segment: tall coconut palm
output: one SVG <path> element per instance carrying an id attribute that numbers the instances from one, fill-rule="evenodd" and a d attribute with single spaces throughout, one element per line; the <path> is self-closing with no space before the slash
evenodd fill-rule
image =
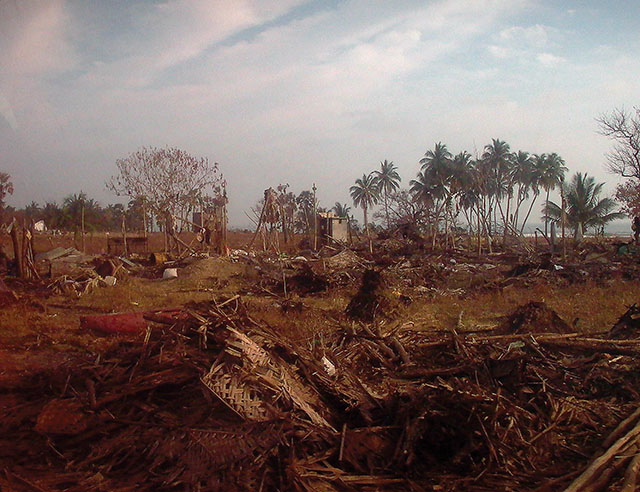
<path id="1" fill-rule="evenodd" d="M 438 186 L 432 179 L 430 174 L 425 171 L 419 171 L 416 177 L 417 178 L 410 181 L 410 192 L 414 201 L 423 203 L 428 206 L 432 206 L 436 200 L 442 196 L 439 193 L 440 188 Z"/>
<path id="2" fill-rule="evenodd" d="M 534 194 L 524 219 L 520 227 L 520 234 L 523 233 L 531 212 L 540 194 L 540 190 L 542 186 L 542 176 L 545 170 L 547 155 L 545 154 L 535 154 L 530 157 L 531 167 L 528 178 L 530 191 Z"/>
<path id="3" fill-rule="evenodd" d="M 619 211 L 614 211 L 617 202 L 610 198 L 599 198 L 605 183 L 596 183 L 593 177 L 577 172 L 568 184 L 563 184 L 563 191 L 565 198 L 565 212 L 569 226 L 574 228 L 574 237 L 575 241 L 581 241 L 586 230 L 590 227 L 602 227 L 612 220 L 624 218 L 625 214 Z M 548 202 L 545 208 L 545 220 L 562 221 L 563 208 L 552 202 Z"/>
<path id="4" fill-rule="evenodd" d="M 539 179 L 540 184 L 546 192 L 545 210 L 548 208 L 550 191 L 562 183 L 565 174 L 567 170 L 564 160 L 556 153 L 544 154 L 540 158 L 536 160 L 536 166 L 538 167 Z M 548 235 L 548 225 L 549 219 L 545 217 L 545 235 Z"/>
<path id="5" fill-rule="evenodd" d="M 528 152 L 520 151 L 513 154 L 513 180 L 515 185 L 517 185 L 517 189 L 512 222 L 513 230 L 517 230 L 519 218 L 520 207 L 530 196 L 530 192 L 537 190 L 537 175 L 533 158 Z"/>
<path id="6" fill-rule="evenodd" d="M 443 214 L 445 207 L 451 203 L 450 196 L 450 188 L 452 176 L 452 162 L 453 156 L 444 143 L 438 141 L 433 150 L 428 150 L 419 162 L 421 166 L 421 170 L 417 177 L 419 179 L 412 181 L 414 190 L 422 183 L 426 186 L 421 192 L 428 192 L 433 201 L 436 202 L 435 211 L 435 222 L 434 227 L 436 231 Z M 433 234 L 434 245 L 437 234 Z"/>
<path id="7" fill-rule="evenodd" d="M 391 162 L 385 160 L 380 163 L 380 169 L 373 172 L 375 181 L 377 186 L 383 195 L 385 212 L 386 217 L 387 229 L 390 227 L 390 221 L 388 203 L 388 196 L 399 189 L 401 178 L 397 171 L 397 167 Z"/>
<path id="8" fill-rule="evenodd" d="M 434 180 L 441 186 L 444 191 L 448 184 L 451 173 L 451 164 L 453 156 L 445 144 L 439 142 L 435 144 L 434 150 L 428 150 L 419 162 L 421 166 L 421 171 L 429 173 Z"/>
<path id="9" fill-rule="evenodd" d="M 356 179 L 355 183 L 356 184 L 350 187 L 350 194 L 356 207 L 360 207 L 363 209 L 364 221 L 364 226 L 368 236 L 370 252 L 373 252 L 370 231 L 368 225 L 368 210 L 379 201 L 379 191 L 372 173 L 369 174 L 363 174 L 362 178 Z"/>
<path id="10" fill-rule="evenodd" d="M 481 158 L 486 162 L 489 172 L 490 180 L 489 187 L 504 223 L 504 232 L 505 240 L 508 230 L 508 223 L 510 211 L 510 205 L 513 194 L 514 181 L 513 180 L 513 156 L 510 150 L 510 146 L 506 142 L 499 139 L 492 139 L 492 143 L 485 146 L 484 152 Z M 505 196 L 507 198 L 506 213 L 502 208 L 502 200 Z"/>

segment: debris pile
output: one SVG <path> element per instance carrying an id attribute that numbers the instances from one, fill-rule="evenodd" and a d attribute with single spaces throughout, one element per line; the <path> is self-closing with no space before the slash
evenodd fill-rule
<path id="1" fill-rule="evenodd" d="M 145 313 L 149 325 L 140 336 L 120 341 L 104 354 L 28 377 L 12 387 L 0 387 L 0 487 L 15 490 L 83 491 L 88 490 L 293 490 L 298 491 L 399 490 L 561 490 L 573 482 L 572 490 L 586 491 L 604 478 L 612 491 L 622 484 L 629 461 L 627 476 L 635 477 L 633 454 L 639 446 L 640 340 L 591 338 L 538 328 L 533 324 L 520 325 L 515 333 L 413 332 L 403 325 L 383 331 L 377 324 L 354 323 L 324 337 L 322 345 L 289 340 L 270 327 L 251 319 L 237 295 L 225 301 L 186 305 L 179 316 Z"/>

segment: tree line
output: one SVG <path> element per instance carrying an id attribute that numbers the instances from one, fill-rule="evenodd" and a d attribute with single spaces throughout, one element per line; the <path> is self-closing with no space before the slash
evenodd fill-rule
<path id="1" fill-rule="evenodd" d="M 617 211 L 614 199 L 601 197 L 603 185 L 587 174 L 577 173 L 565 181 L 567 168 L 563 159 L 556 153 L 533 154 L 522 150 L 513 151 L 505 141 L 495 138 L 475 157 L 465 150 L 454 155 L 444 143 L 439 142 L 418 161 L 419 169 L 406 188 L 401 188 L 401 178 L 393 161 L 383 160 L 378 168 L 357 178 L 349 190 L 354 206 L 363 209 L 365 232 L 371 231 L 370 212 L 378 205 L 382 205 L 372 216 L 388 229 L 409 224 L 432 237 L 434 246 L 438 239 L 448 245 L 461 225 L 479 240 L 486 238 L 489 245 L 501 235 L 504 239 L 523 234 L 539 197 L 544 197 L 541 217 L 544 221 L 543 235 L 549 235 L 549 224 L 561 224 L 572 229 L 576 239 L 580 239 L 589 227 L 601 232 L 607 223 L 624 215 L 640 216 L 640 110 L 635 107 L 632 113 L 620 108 L 597 118 L 600 133 L 612 139 L 615 145 L 607 157 L 609 171 L 626 179 L 616 188 L 616 197 L 623 209 Z M 162 229 L 176 218 L 190 219 L 194 211 L 203 211 L 226 204 L 226 183 L 216 164 L 174 148 L 143 148 L 116 162 L 118 173 L 105 183 L 109 190 L 130 200 L 125 204 L 109 204 L 105 208 L 82 192 L 67 196 L 62 202 L 32 203 L 19 211 L 5 205 L 5 198 L 14 192 L 9 174 L 0 172 L 0 221 L 15 214 L 36 221 L 44 220 L 49 229 L 80 230 L 84 218 L 85 231 L 121 230 L 123 217 L 129 230 L 150 229 L 152 222 Z M 281 228 L 286 236 L 296 233 L 312 233 L 315 227 L 315 213 L 327 211 L 317 203 L 315 189 L 293 193 L 287 184 L 280 184 L 273 192 L 268 220 L 271 228 Z M 358 228 L 348 205 L 337 202 L 332 209 L 338 216 L 349 218 L 353 230 Z M 551 202 L 550 194 L 555 188 L 560 190 L 560 203 Z M 264 206 L 263 200 L 252 209 L 255 216 Z"/>
<path id="2" fill-rule="evenodd" d="M 146 221 L 144 206 L 141 198 L 132 199 L 125 205 L 118 203 L 102 206 L 97 200 L 88 197 L 83 191 L 66 196 L 61 203 L 52 200 L 41 205 L 33 201 L 22 209 L 17 209 L 10 207 L 4 208 L 4 218 L 11 218 L 16 217 L 19 221 L 24 220 L 36 222 L 43 220 L 48 230 L 81 231 L 84 222 L 84 228 L 86 232 L 117 231 L 122 230 L 122 222 L 124 217 L 127 230 L 134 230 L 143 231 L 146 225 L 150 225 L 150 218 L 147 211 Z"/>
<path id="3" fill-rule="evenodd" d="M 382 161 L 379 168 L 357 179 L 349 191 L 355 206 L 363 209 L 365 229 L 369 230 L 368 214 L 375 205 L 382 204 L 382 209 L 377 215 L 389 228 L 409 223 L 431 236 L 434 245 L 439 238 L 446 246 L 451 242 L 461 220 L 469 233 L 488 240 L 489 247 L 498 235 L 505 241 L 510 237 L 523 234 L 534 207 L 540 196 L 544 197 L 541 218 L 545 221 L 543 234 L 549 235 L 549 223 L 564 224 L 573 231 L 575 239 L 580 239 L 587 228 L 603 228 L 605 224 L 624 215 L 615 210 L 615 200 L 601 197 L 603 183 L 595 183 L 594 178 L 578 172 L 567 182 L 565 178 L 567 168 L 563 159 L 556 153 L 533 154 L 520 150 L 513 152 L 507 142 L 493 138 L 491 143 L 485 146 L 481 155 L 475 158 L 465 150 L 454 155 L 445 144 L 439 142 L 419 160 L 419 170 L 407 189 L 400 189 L 401 179 L 394 164 L 386 160 Z M 550 191 L 560 189 L 561 204 L 550 201 Z M 640 181 L 640 162 L 637 175 Z"/>

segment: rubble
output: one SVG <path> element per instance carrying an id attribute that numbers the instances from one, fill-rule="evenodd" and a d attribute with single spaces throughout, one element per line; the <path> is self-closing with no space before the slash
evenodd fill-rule
<path id="1" fill-rule="evenodd" d="M 611 490 L 624 481 L 624 467 L 632 481 L 638 465 L 631 457 L 638 444 L 640 339 L 590 338 L 526 323 L 510 334 L 420 332 L 395 328 L 384 332 L 377 323 L 346 326 L 326 337 L 320 353 L 303 341 L 290 341 L 274 328 L 251 319 L 238 297 L 189 305 L 175 313 L 143 312 L 144 328 L 132 338 L 125 338 L 98 357 L 86 357 L 25 379 L 20 386 L 1 390 L 0 416 L 0 486 L 13 490 L 240 490 L 350 491 L 355 490 L 586 490 L 605 479 Z M 530 306 L 518 310 L 512 318 L 534 309 Z"/>

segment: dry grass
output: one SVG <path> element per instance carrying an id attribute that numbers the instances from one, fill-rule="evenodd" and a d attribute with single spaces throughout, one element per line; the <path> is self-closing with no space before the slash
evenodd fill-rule
<path id="1" fill-rule="evenodd" d="M 212 258 L 198 261 L 179 271 L 179 278 L 174 280 L 150 279 L 131 277 L 125 279 L 112 288 L 100 288 L 78 299 L 55 295 L 45 300 L 23 291 L 21 303 L 0 309 L 0 346 L 16 350 L 90 351 L 95 353 L 111 342 L 112 338 L 101 338 L 80 329 L 79 318 L 84 314 L 137 311 L 179 307 L 190 301 L 224 299 L 253 287 L 258 278 L 253 267 L 225 259 Z M 640 299 L 640 282 L 616 280 L 605 284 L 592 282 L 578 283 L 564 287 L 544 283 L 528 288 L 511 286 L 499 291 L 469 293 L 463 296 L 442 295 L 421 297 L 412 292 L 401 292 L 414 298 L 410 305 L 398 304 L 386 325 L 390 327 L 413 321 L 412 330 L 446 330 L 456 326 L 460 331 L 485 329 L 496 326 L 502 317 L 510 314 L 519 306 L 530 301 L 544 301 L 577 331 L 589 333 L 607 331 L 627 307 Z M 265 295 L 243 295 L 243 302 L 253 319 L 267 323 L 289 338 L 316 343 L 323 333 L 351 323 L 344 315 L 345 307 L 358 288 L 356 284 L 303 298 L 291 297 L 288 305 L 283 307 L 282 298 Z"/>
<path id="2" fill-rule="evenodd" d="M 576 284 L 565 287 L 549 285 L 538 285 L 531 288 L 507 288 L 500 292 L 488 292 L 461 297 L 440 296 L 430 300 L 420 299 L 407 308 L 406 317 L 414 321 L 418 329 L 446 329 L 457 326 L 462 311 L 462 328 L 466 330 L 474 330 L 497 325 L 502 316 L 507 316 L 519 306 L 530 301 L 543 301 L 579 332 L 590 333 L 606 331 L 611 327 L 628 306 L 640 300 L 640 283 L 620 280 L 605 286 L 591 282 Z"/>

